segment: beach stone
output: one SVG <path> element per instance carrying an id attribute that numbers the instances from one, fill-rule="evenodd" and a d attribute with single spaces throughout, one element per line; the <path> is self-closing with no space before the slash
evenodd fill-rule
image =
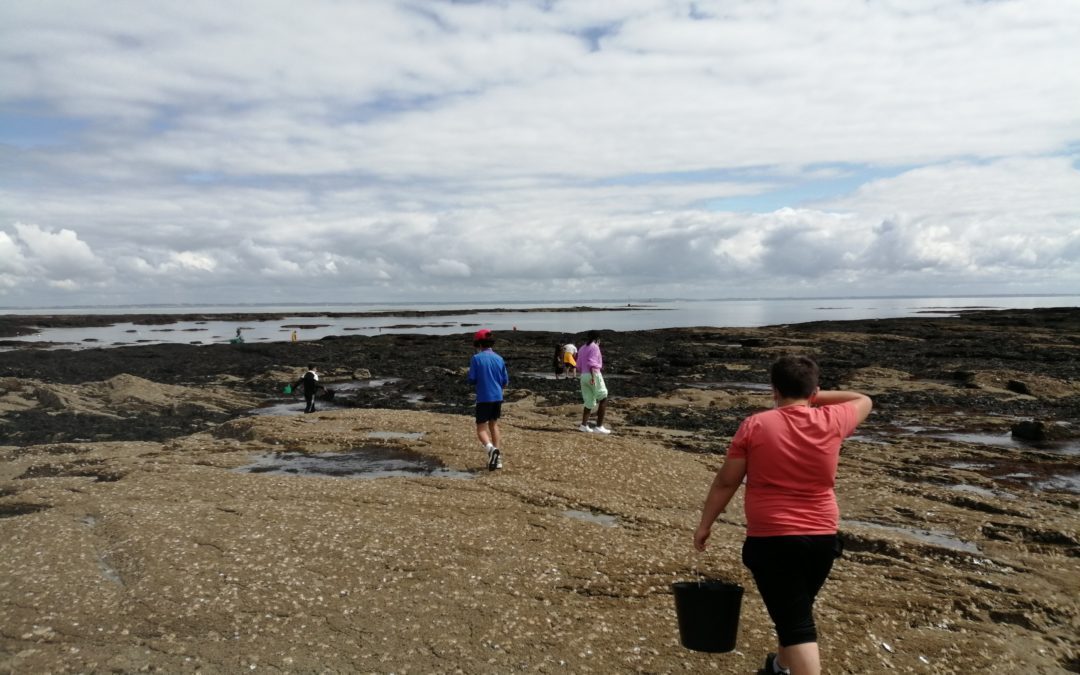
<path id="1" fill-rule="evenodd" d="M 1027 395 L 1032 395 L 1032 392 L 1029 387 L 1025 382 L 1019 380 L 1011 379 L 1006 384 L 1006 389 L 1015 393 Z"/>
<path id="2" fill-rule="evenodd" d="M 1013 425 L 1011 429 L 1011 436 L 1020 440 L 1033 441 L 1050 441 L 1067 439 L 1075 436 L 1075 431 L 1060 423 L 1049 420 L 1025 420 Z"/>

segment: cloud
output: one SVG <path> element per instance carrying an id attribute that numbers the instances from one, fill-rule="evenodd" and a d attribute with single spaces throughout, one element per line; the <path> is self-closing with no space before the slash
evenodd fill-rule
<path id="1" fill-rule="evenodd" d="M 964 288 L 1057 291 L 1077 288 L 1079 70 L 1060 65 L 1080 61 L 1080 15 L 1056 0 L 980 3 L 934 0 L 911 3 L 736 3 L 702 0 L 369 3 L 195 2 L 168 7 L 123 0 L 116 2 L 4 3 L 0 8 L 0 115 L 37 140 L 0 137 L 0 281 L 7 302 L 48 302 L 49 292 L 131 302 L 143 297 L 230 300 L 296 292 L 295 301 L 347 298 L 444 299 L 479 293 L 515 299 L 646 295 L 844 294 Z"/>
<path id="2" fill-rule="evenodd" d="M 1072 252 L 1080 239 L 1080 173 L 1071 157 L 1020 158 L 981 163 L 956 163 L 916 169 L 896 177 L 868 183 L 848 197 L 825 206 L 883 219 L 875 228 L 875 239 L 865 261 L 882 270 L 934 270 L 969 271 L 976 274 L 1044 271 L 1048 275 L 1060 274 L 1062 280 L 1075 280 L 1080 262 Z"/>
<path id="3" fill-rule="evenodd" d="M 461 261 L 443 258 L 439 258 L 435 263 L 421 265 L 421 269 L 428 274 L 437 277 L 451 277 L 466 278 L 472 276 L 472 271 L 469 265 Z"/>
<path id="4" fill-rule="evenodd" d="M 932 292 L 946 284 L 974 289 L 1005 278 L 1010 289 L 1052 291 L 1043 280 L 1050 279 L 1062 290 L 1076 287 L 1080 274 L 1076 251 L 1080 244 L 1080 209 L 1074 207 L 1080 176 L 1069 160 L 1053 158 L 950 164 L 916 169 L 867 183 L 847 197 L 806 207 L 751 214 L 686 208 L 638 213 L 635 209 L 607 208 L 590 191 L 525 185 L 501 192 L 503 199 L 488 205 L 471 194 L 460 195 L 458 208 L 433 201 L 430 211 L 396 211 L 380 201 L 378 191 L 345 190 L 277 199 L 284 211 L 272 214 L 260 205 L 261 191 L 214 189 L 209 200 L 205 189 L 192 187 L 167 199 L 207 229 L 197 237 L 177 237 L 180 242 L 205 244 L 197 249 L 149 245 L 155 237 L 144 235 L 136 246 L 122 238 L 106 237 L 96 246 L 123 284 L 142 287 L 186 285 L 193 292 L 210 292 L 216 285 L 233 289 L 247 299 L 263 297 L 272 286 L 345 298 L 360 292 L 386 298 L 451 298 L 478 292 L 509 297 L 584 297 L 644 295 L 738 296 L 775 293 Z M 623 205 L 640 200 L 640 185 L 602 187 L 608 198 Z M 20 241 L 26 227 L 0 238 L 0 250 Z M 114 224 L 132 216 L 106 208 L 100 216 Z M 23 245 L 11 259 L 25 265 L 33 250 Z M 217 222 L 217 209 L 228 203 L 232 220 Z M 125 204 L 119 196 L 104 202 Z M 214 230 L 223 237 L 215 247 Z M 65 239 L 83 242 L 69 232 Z"/>
<path id="5" fill-rule="evenodd" d="M 13 275 L 23 271 L 25 264 L 22 251 L 16 241 L 5 232 L 0 231 L 0 274 L 9 275 Z"/>
<path id="6" fill-rule="evenodd" d="M 0 263 L 0 273 L 5 276 L 4 287 L 21 286 L 27 280 L 41 282 L 51 287 L 67 290 L 74 290 L 104 281 L 109 275 L 109 268 L 74 231 L 63 229 L 56 231 L 45 230 L 36 225 L 16 222 L 13 227 L 15 236 L 0 231 L 0 256 L 6 262 Z"/>

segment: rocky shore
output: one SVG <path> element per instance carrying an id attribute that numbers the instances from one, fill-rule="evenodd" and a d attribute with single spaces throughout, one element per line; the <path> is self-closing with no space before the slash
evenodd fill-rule
<path id="1" fill-rule="evenodd" d="M 741 497 L 715 529 L 710 552 L 696 555 L 689 544 L 707 486 L 740 419 L 769 405 L 766 368 L 780 352 L 810 353 L 821 361 L 827 388 L 855 388 L 872 395 L 876 408 L 864 430 L 845 444 L 837 486 L 846 551 L 818 601 L 823 662 L 828 673 L 925 672 L 1080 673 L 1080 308 L 965 312 L 961 317 L 813 323 L 750 329 L 697 328 L 605 333 L 602 340 L 610 390 L 610 438 L 573 431 L 580 411 L 576 382 L 549 375 L 553 347 L 576 336 L 518 330 L 497 336 L 512 377 L 504 419 L 506 469 L 488 473 L 473 435 L 470 393 L 462 374 L 472 351 L 469 336 L 345 336 L 295 344 L 159 345 L 73 351 L 23 349 L 0 355 L 0 672 L 653 672 L 755 672 L 773 641 L 764 609 L 738 557 L 742 536 Z M 679 646 L 670 583 L 701 576 L 727 578 L 747 587 L 737 651 L 698 655 Z M 313 416 L 281 390 L 315 362 L 330 393 Z"/>

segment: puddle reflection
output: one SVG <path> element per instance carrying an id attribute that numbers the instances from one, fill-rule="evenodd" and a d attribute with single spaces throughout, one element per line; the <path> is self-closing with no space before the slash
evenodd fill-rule
<path id="1" fill-rule="evenodd" d="M 590 511 L 574 510 L 565 510 L 562 515 L 575 519 L 608 527 L 616 527 L 619 523 L 618 518 L 614 516 Z"/>
<path id="2" fill-rule="evenodd" d="M 297 452 L 278 452 L 252 455 L 253 463 L 236 469 L 237 472 L 265 474 L 367 479 L 390 477 L 404 477 L 427 476 L 458 479 L 474 478 L 474 473 L 448 469 L 438 460 L 402 449 L 373 446 L 367 446 L 339 453 L 308 454 Z"/>
<path id="3" fill-rule="evenodd" d="M 691 388 L 709 390 L 735 389 L 759 392 L 767 392 L 771 391 L 771 385 L 767 383 L 746 382 L 734 381 L 725 381 L 721 382 L 693 382 L 685 383 L 686 387 Z"/>
<path id="4" fill-rule="evenodd" d="M 419 440 L 423 438 L 425 432 L 406 432 L 384 431 L 372 431 L 367 434 L 367 437 L 373 439 L 392 439 L 415 440 Z"/>
<path id="5" fill-rule="evenodd" d="M 970 553 L 978 553 L 981 551 L 976 544 L 956 538 L 952 533 L 913 528 L 898 527 L 865 521 L 844 519 L 840 522 L 842 526 L 850 525 L 893 532 L 919 541 L 955 551 Z"/>
<path id="6" fill-rule="evenodd" d="M 303 415 L 305 407 L 304 401 L 301 399 L 299 402 L 293 401 L 271 403 L 248 411 L 249 414 L 260 416 L 280 416 Z M 328 401 L 320 401 L 316 402 L 316 408 L 315 413 L 343 409 L 343 407 Z"/>
<path id="7" fill-rule="evenodd" d="M 331 388 L 336 392 L 341 392 L 356 391 L 365 389 L 378 388 L 401 381 L 401 378 L 387 377 L 389 378 L 374 378 L 362 380 L 352 380 L 337 382 L 327 383 L 327 386 Z"/>
<path id="8" fill-rule="evenodd" d="M 957 484 L 955 485 L 946 486 L 946 489 L 957 492 L 962 492 L 972 494 L 986 498 L 993 499 L 1015 500 L 1016 496 L 1004 491 L 995 490 L 967 484 Z"/>

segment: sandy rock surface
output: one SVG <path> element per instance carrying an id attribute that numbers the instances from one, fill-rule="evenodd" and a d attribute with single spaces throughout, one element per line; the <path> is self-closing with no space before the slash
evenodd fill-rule
<path id="1" fill-rule="evenodd" d="M 741 337 L 765 341 L 719 368 L 726 340 L 716 336 L 673 387 L 670 374 L 608 382 L 639 394 L 612 401 L 609 438 L 574 431 L 579 413 L 573 381 L 517 380 L 504 411 L 504 470 L 488 472 L 467 415 L 437 410 L 462 405 L 440 393 L 407 409 L 357 407 L 278 416 L 239 416 L 256 372 L 236 373 L 232 390 L 220 372 L 212 377 L 224 390 L 111 376 L 80 383 L 4 380 L 4 397 L 30 389 L 64 392 L 85 416 L 175 415 L 177 405 L 216 406 L 232 419 L 158 440 L 106 440 L 0 444 L 0 672 L 596 672 L 755 672 L 774 642 L 764 609 L 740 560 L 743 525 L 740 494 L 715 528 L 709 552 L 697 555 L 690 546 L 703 498 L 731 429 L 745 413 L 768 405 L 769 394 L 751 386 L 780 345 L 768 329 Z M 1068 390 L 1076 381 L 1062 368 L 950 361 L 933 378 L 918 358 L 885 352 L 877 364 L 853 361 L 831 385 L 863 387 L 881 403 L 866 427 L 845 444 L 837 485 L 845 549 L 816 605 L 823 661 L 828 673 L 1077 672 L 1080 667 L 1080 496 L 1051 482 L 1080 474 L 1080 455 L 1057 447 L 1017 449 L 950 437 L 951 433 L 1007 434 L 1012 418 L 1001 410 L 1032 410 L 1073 423 Z M 747 587 L 737 651 L 701 655 L 680 647 L 670 583 L 702 576 L 731 579 Z M 359 455 L 418 460 L 418 471 L 375 477 L 271 473 L 270 464 L 346 459 Z M 904 335 L 840 332 L 847 344 L 909 344 Z M 659 352 L 637 345 L 642 360 L 631 360 L 627 342 L 621 355 L 627 369 L 646 373 Z M 41 417 L 15 406 L 3 417 L 22 434 Z M 798 336 L 805 351 L 836 351 L 837 339 Z M 999 376 L 1007 381 L 1028 378 L 1033 395 L 993 386 Z M 726 371 L 739 374 L 734 386 L 704 386 Z M 272 363 L 265 381 L 275 384 L 288 369 Z M 408 387 L 438 391 L 420 379 Z"/>

